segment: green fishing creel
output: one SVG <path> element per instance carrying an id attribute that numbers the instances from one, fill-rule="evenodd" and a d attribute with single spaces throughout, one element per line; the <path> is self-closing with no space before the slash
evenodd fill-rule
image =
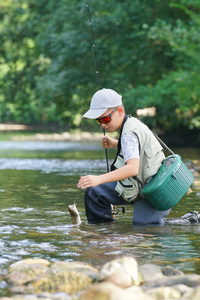
<path id="1" fill-rule="evenodd" d="M 160 211 L 166 210 L 172 208 L 184 195 L 187 191 L 191 185 L 194 179 L 193 175 L 181 160 L 181 156 L 174 154 L 167 157 L 163 162 L 160 168 L 157 173 L 150 182 L 146 184 L 142 190 L 142 193 L 153 206 Z"/>

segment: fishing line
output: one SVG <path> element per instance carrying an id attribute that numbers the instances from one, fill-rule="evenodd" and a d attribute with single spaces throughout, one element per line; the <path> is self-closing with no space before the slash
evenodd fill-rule
<path id="1" fill-rule="evenodd" d="M 93 47 L 94 53 L 95 62 L 96 72 L 98 87 L 99 91 L 101 89 L 100 82 L 99 70 L 98 65 L 96 52 L 96 48 L 94 40 L 94 35 L 92 23 L 91 18 L 89 6 L 88 1 L 86 0 L 86 5 L 88 13 L 89 20 L 91 32 L 92 40 Z M 106 160 L 107 168 L 107 172 L 109 172 L 108 157 L 108 152 L 106 147 L 105 149 Z M 103 133 L 105 137 L 105 130 L 103 127 Z"/>
<path id="2" fill-rule="evenodd" d="M 78 188 L 76 196 L 74 200 L 74 204 L 76 204 L 79 191 L 79 190 Z"/>

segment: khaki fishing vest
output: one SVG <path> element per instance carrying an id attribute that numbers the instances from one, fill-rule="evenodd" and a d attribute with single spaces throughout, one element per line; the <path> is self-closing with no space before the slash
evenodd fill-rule
<path id="1" fill-rule="evenodd" d="M 121 136 L 128 133 L 132 134 L 134 132 L 137 136 L 139 141 L 140 153 L 140 163 L 139 172 L 137 177 L 143 186 L 147 179 L 152 176 L 156 174 L 161 165 L 163 160 L 165 157 L 160 144 L 155 137 L 148 127 L 136 118 L 132 117 L 128 117 L 123 126 L 121 132 Z M 115 188 L 119 195 L 123 197 L 126 201 L 130 202 L 134 200 L 138 195 L 140 190 L 139 187 L 138 182 L 135 178 L 131 177 L 117 182 L 116 188 Z M 121 167 L 125 165 L 122 151 L 120 148 L 120 152 L 117 155 L 114 162 L 112 167 L 115 169 L 119 169 Z"/>

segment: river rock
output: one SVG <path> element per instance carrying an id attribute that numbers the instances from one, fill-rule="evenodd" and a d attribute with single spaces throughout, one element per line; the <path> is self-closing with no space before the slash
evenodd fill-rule
<path id="1" fill-rule="evenodd" d="M 139 300 L 155 300 L 152 296 L 145 293 L 144 292 L 141 288 L 142 287 L 137 286 L 133 286 L 131 287 L 126 289 L 124 295 L 124 299 L 130 300 L 128 299 Z"/>
<path id="2" fill-rule="evenodd" d="M 88 276 L 92 278 L 92 280 L 95 280 L 97 276 L 98 270 L 99 269 L 95 268 L 89 264 L 84 262 L 75 262 L 57 261 L 59 262 L 52 263 L 51 266 L 51 270 L 57 269 L 68 270 L 72 270 L 74 271 L 83 273 Z"/>
<path id="3" fill-rule="evenodd" d="M 192 187 L 195 188 L 199 188 L 200 186 L 200 180 L 194 180 L 192 184 Z"/>
<path id="4" fill-rule="evenodd" d="M 38 300 L 37 296 L 33 295 L 15 295 L 11 298 L 6 297 L 0 298 L 2 300 Z M 49 299 L 44 299 L 47 300 L 51 300 Z"/>
<path id="5" fill-rule="evenodd" d="M 135 259 L 131 257 L 123 257 L 111 261 L 105 264 L 100 270 L 97 276 L 97 281 L 104 281 L 111 282 L 118 286 L 125 288 L 129 287 L 133 285 L 139 285 L 141 281 L 140 276 L 138 271 L 138 267 L 137 263 Z"/>
<path id="6" fill-rule="evenodd" d="M 50 263 L 48 260 L 42 259 L 35 258 L 31 259 L 25 259 L 14 263 L 9 266 L 9 270 L 18 268 L 22 267 L 27 264 L 28 265 L 36 264 L 41 265 L 47 266 L 51 264 Z"/>
<path id="7" fill-rule="evenodd" d="M 162 279 L 154 280 L 149 281 L 144 283 L 143 287 L 142 285 L 143 290 L 146 290 L 151 289 L 156 287 L 173 286 L 180 284 L 182 284 L 191 287 L 196 287 L 200 285 L 200 275 L 194 274 L 189 274 L 180 276 L 179 275 L 175 276 L 166 277 Z"/>
<path id="8" fill-rule="evenodd" d="M 28 259 L 13 264 L 9 267 L 9 271 L 7 277 L 7 281 L 9 284 L 9 289 L 12 293 L 33 294 L 40 294 L 45 292 L 52 293 L 64 292 L 70 295 L 74 295 L 79 291 L 88 287 L 91 283 L 96 277 L 98 270 L 94 268 L 90 265 L 86 263 L 80 262 L 57 262 L 50 264 L 48 261 L 35 259 Z"/>
<path id="9" fill-rule="evenodd" d="M 83 272 L 77 271 L 75 267 L 74 270 L 71 268 L 63 268 L 62 263 L 61 266 L 55 266 L 49 269 L 45 276 L 40 277 L 32 283 L 32 286 L 34 290 L 37 294 L 39 294 L 43 292 L 55 293 L 60 292 L 68 293 L 69 295 L 73 295 L 77 293 L 77 292 L 86 288 L 92 283 L 92 278 L 85 273 Z"/>
<path id="10" fill-rule="evenodd" d="M 163 275 L 168 276 L 184 275 L 185 274 L 181 271 L 176 269 L 171 266 L 166 266 L 161 268 Z"/>
<path id="11" fill-rule="evenodd" d="M 175 285 L 172 287 L 180 291 L 181 294 L 183 295 L 187 293 L 190 294 L 188 293 L 192 293 L 193 289 L 193 288 L 190 287 L 183 284 L 177 284 L 179 285 Z"/>
<path id="12" fill-rule="evenodd" d="M 194 170 L 193 175 L 195 179 L 199 179 L 200 175 L 196 170 L 195 172 Z"/>
<path id="13" fill-rule="evenodd" d="M 125 300 L 123 299 L 132 300 L 154 300 L 152 297 L 144 293 L 140 287 L 136 286 L 129 288 L 125 289 L 118 287 L 114 284 L 110 282 L 100 282 L 102 283 L 97 283 L 90 286 L 88 290 L 81 295 L 80 300 Z"/>
<path id="14" fill-rule="evenodd" d="M 95 300 L 167 300 L 177 299 L 184 300 L 200 300 L 200 275 L 192 274 L 186 274 L 169 266 L 160 267 L 152 264 L 145 264 L 138 267 L 136 260 L 131 257 L 121 257 L 105 264 L 99 271 L 90 264 L 82 262 L 66 262 L 60 261 L 51 263 L 45 260 L 31 259 L 21 261 L 13 264 L 8 268 L 8 272 L 1 272 L 5 276 L 2 289 L 10 290 L 13 294 L 10 298 L 6 297 L 0 298 L 0 300 Z"/>
<path id="15" fill-rule="evenodd" d="M 155 299 L 157 300 L 174 299 L 181 299 L 181 292 L 179 290 L 172 287 L 157 287 L 159 288 L 155 288 L 148 291 L 147 293 Z"/>
<path id="16" fill-rule="evenodd" d="M 200 298 L 200 286 L 192 290 L 192 292 L 190 292 L 186 293 L 182 299 L 185 300 L 199 300 Z"/>
<path id="17" fill-rule="evenodd" d="M 118 287 L 112 283 L 108 282 L 101 282 L 103 283 L 94 284 L 85 292 L 81 295 L 80 300 L 114 300 L 118 299 L 119 300 L 123 300 L 124 298 L 123 289 L 119 287 Z"/>
<path id="18" fill-rule="evenodd" d="M 143 277 L 144 281 L 144 282 L 153 281 L 151 280 L 156 280 L 164 278 L 164 276 L 162 272 L 161 267 L 153 264 L 146 264 L 139 266 L 139 270 Z"/>
<path id="19" fill-rule="evenodd" d="M 15 286 L 22 286 L 32 281 L 39 276 L 45 275 L 48 270 L 48 266 L 49 262 L 45 260 L 39 259 L 26 259 L 21 261 L 14 263 L 9 267 L 8 271 L 7 279 L 8 283 L 9 283 Z"/>

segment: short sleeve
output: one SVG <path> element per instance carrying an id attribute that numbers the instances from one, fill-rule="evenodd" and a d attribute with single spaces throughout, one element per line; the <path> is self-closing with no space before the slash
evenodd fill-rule
<path id="1" fill-rule="evenodd" d="M 139 147 L 139 141 L 137 135 L 134 133 L 130 134 L 126 134 L 122 135 L 121 140 L 121 146 L 124 159 L 125 163 L 130 159 L 138 158 L 138 159 L 140 158 Z"/>

